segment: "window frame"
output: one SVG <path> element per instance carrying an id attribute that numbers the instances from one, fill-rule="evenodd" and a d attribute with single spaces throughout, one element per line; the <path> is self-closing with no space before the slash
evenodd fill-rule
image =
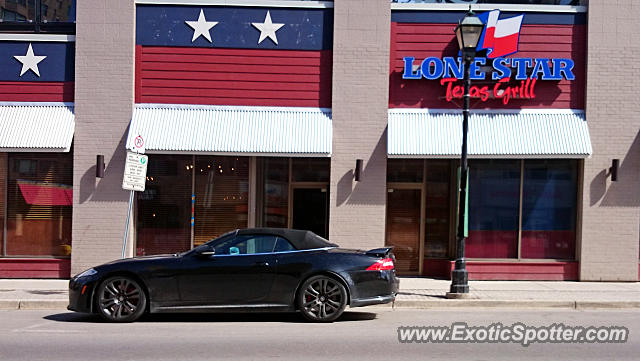
<path id="1" fill-rule="evenodd" d="M 0 33 L 40 33 L 63 34 L 75 34 L 76 30 L 76 21 L 62 22 L 50 22 L 42 20 L 42 0 L 34 0 L 34 19 L 23 21 L 2 21 L 0 18 Z"/>
<path id="2" fill-rule="evenodd" d="M 538 262 L 574 262 L 579 260 L 579 253 L 581 238 L 582 213 L 581 208 L 584 183 L 584 160 L 577 158 L 516 158 L 520 163 L 520 178 L 519 187 L 520 189 L 518 211 L 517 250 L 517 258 L 489 258 L 465 257 L 470 261 L 497 262 L 529 262 L 533 263 Z M 550 258 L 521 258 L 522 226 L 522 211 L 524 187 L 524 167 L 526 160 L 536 160 L 539 159 L 549 160 L 558 159 L 576 161 L 576 183 L 575 226 L 574 259 Z M 451 260 L 455 258 L 456 250 L 456 241 L 457 219 L 456 210 L 457 206 L 456 183 L 457 168 L 460 166 L 459 159 L 453 158 L 450 161 L 451 178 L 450 193 L 450 218 L 449 241 L 449 251 L 446 257 L 442 258 L 438 257 L 424 257 L 425 237 L 426 230 L 421 230 L 420 246 L 422 249 L 420 252 L 421 257 L 420 266 L 423 265 L 424 260 L 431 259 L 444 259 Z M 422 189 L 422 197 L 425 198 L 427 173 L 427 166 L 424 164 L 423 169 L 425 173 L 421 182 L 386 182 L 387 191 L 390 189 Z M 385 234 L 386 232 L 388 214 L 385 211 Z M 491 158 L 473 158 L 469 160 L 472 161 L 478 159 L 493 159 Z M 424 202 L 421 206 L 421 212 L 424 212 L 425 206 Z M 434 158 L 423 158 L 425 162 Z M 511 159 L 509 158 L 495 158 L 498 159 Z"/>
<path id="3" fill-rule="evenodd" d="M 569 158 L 543 158 L 543 160 L 552 160 L 556 159 L 565 160 L 571 160 L 576 162 L 575 170 L 576 174 L 576 186 L 575 222 L 574 259 L 552 258 L 524 258 L 521 256 L 522 240 L 522 217 L 524 190 L 524 180 L 525 162 L 528 160 L 538 160 L 538 158 L 520 158 L 520 189 L 518 209 L 518 213 L 517 248 L 517 258 L 488 258 L 466 257 L 467 260 L 474 261 L 494 262 L 492 261 L 504 262 L 574 262 L 579 260 L 579 251 L 581 235 L 580 232 L 582 219 L 581 210 L 581 196 L 583 188 L 583 159 Z M 450 211 L 455 217 L 455 208 Z M 456 245 L 454 241 L 453 248 L 453 252 L 455 252 Z M 487 159 L 485 158 L 476 158 L 479 159 Z"/>

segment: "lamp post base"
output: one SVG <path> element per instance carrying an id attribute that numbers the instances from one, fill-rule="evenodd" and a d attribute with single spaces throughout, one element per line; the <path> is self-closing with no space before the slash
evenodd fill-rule
<path id="1" fill-rule="evenodd" d="M 468 277 L 468 273 L 466 269 L 466 261 L 458 259 L 455 263 L 455 267 L 452 273 L 452 283 L 450 289 L 450 293 L 469 293 Z"/>
<path id="2" fill-rule="evenodd" d="M 470 293 L 457 293 L 447 292 L 445 296 L 448 299 L 477 299 L 477 296 Z"/>

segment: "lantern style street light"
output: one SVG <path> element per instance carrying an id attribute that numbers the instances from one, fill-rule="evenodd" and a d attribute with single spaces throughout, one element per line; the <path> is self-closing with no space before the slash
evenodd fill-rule
<path id="1" fill-rule="evenodd" d="M 454 269 L 452 272 L 452 283 L 450 289 L 450 294 L 455 297 L 456 295 L 469 293 L 468 277 L 468 273 L 466 269 L 465 250 L 465 225 L 467 190 L 468 175 L 467 152 L 467 142 L 468 124 L 470 101 L 470 64 L 474 60 L 478 42 L 483 30 L 484 25 L 480 19 L 470 10 L 455 28 L 455 32 L 464 63 L 464 76 L 463 113 L 463 133 L 461 157 L 461 171 L 459 184 L 457 237 L 456 258 Z"/>

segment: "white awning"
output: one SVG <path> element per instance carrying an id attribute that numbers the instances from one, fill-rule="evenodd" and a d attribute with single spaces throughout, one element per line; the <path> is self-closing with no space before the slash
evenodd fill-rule
<path id="1" fill-rule="evenodd" d="M 469 122 L 468 145 L 469 157 L 484 158 L 587 158 L 593 153 L 584 112 L 567 109 L 541 110 L 535 109 L 507 111 L 472 111 Z M 388 132 L 388 156 L 396 158 L 452 158 L 460 156 L 462 141 L 462 110 L 392 109 L 389 111 Z"/>
<path id="2" fill-rule="evenodd" d="M 69 152 L 74 134 L 75 123 L 74 118 L 74 108 L 72 103 L 0 103 L 0 152 Z"/>
<path id="3" fill-rule="evenodd" d="M 143 136 L 147 153 L 190 153 L 296 156 L 329 156 L 331 152 L 332 138 L 331 111 L 327 109 L 315 108 L 218 106 L 151 104 L 137 104 L 131 122 L 126 147 L 131 148 L 137 135 Z"/>

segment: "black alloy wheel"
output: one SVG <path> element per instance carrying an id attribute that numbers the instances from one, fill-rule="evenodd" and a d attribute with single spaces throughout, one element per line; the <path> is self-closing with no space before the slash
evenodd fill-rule
<path id="1" fill-rule="evenodd" d="M 98 288 L 97 295 L 97 302 L 98 312 L 103 319 L 112 322 L 132 322 L 138 319 L 146 310 L 147 299 L 143 289 L 136 281 L 128 277 L 122 276 L 118 276 L 105 279 Z"/>
<path id="2" fill-rule="evenodd" d="M 310 278 L 303 283 L 299 290 L 297 300 L 299 309 L 304 317 L 308 320 L 315 322 L 331 322 L 337 319 L 342 314 L 346 307 L 347 299 L 347 293 L 342 283 L 335 279 L 327 276 L 319 275 Z"/>

